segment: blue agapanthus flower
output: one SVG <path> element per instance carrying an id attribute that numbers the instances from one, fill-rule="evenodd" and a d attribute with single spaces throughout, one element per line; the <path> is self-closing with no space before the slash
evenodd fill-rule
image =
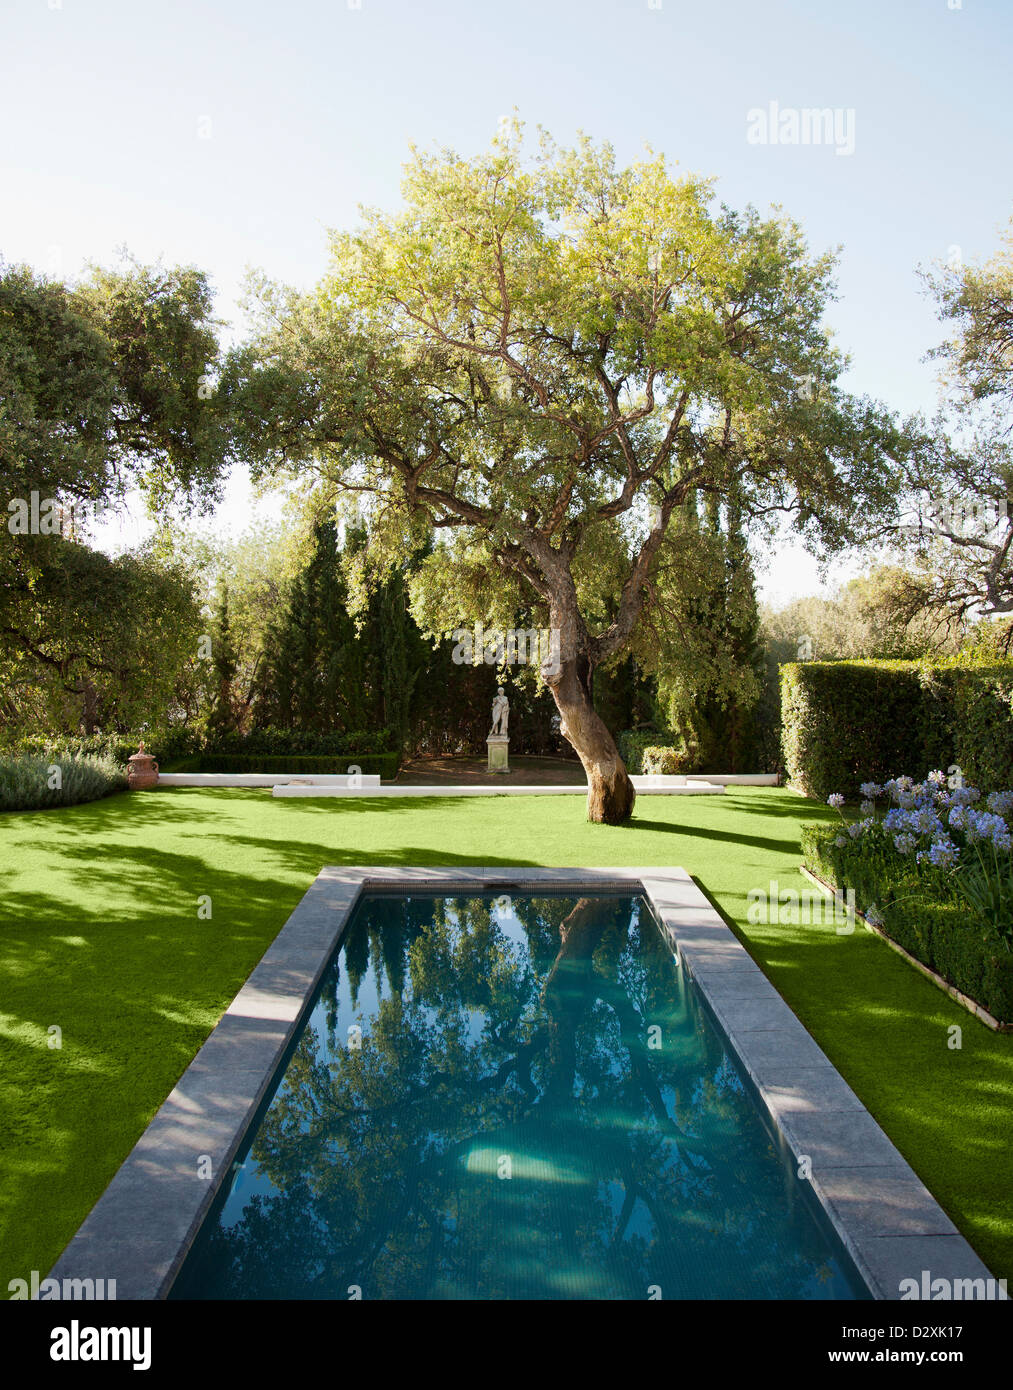
<path id="1" fill-rule="evenodd" d="M 972 842 L 990 839 L 997 835 L 1001 836 L 1008 833 L 1005 823 L 1001 817 L 986 811 L 977 811 L 969 808 L 966 813 L 965 823 L 962 827 L 967 839 Z"/>
<path id="2" fill-rule="evenodd" d="M 953 842 L 947 836 L 934 841 L 929 849 L 920 851 L 917 856 L 918 863 L 928 862 L 938 868 L 952 868 L 957 861 L 959 852 Z"/>

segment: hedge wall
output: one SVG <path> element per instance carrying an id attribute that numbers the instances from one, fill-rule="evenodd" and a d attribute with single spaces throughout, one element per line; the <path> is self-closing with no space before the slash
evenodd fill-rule
<path id="1" fill-rule="evenodd" d="M 392 731 L 385 728 L 373 730 L 328 733 L 266 727 L 252 730 L 244 735 L 238 734 L 210 742 L 201 751 L 206 755 L 254 755 L 286 756 L 290 755 L 331 756 L 378 754 L 395 752 L 397 745 Z"/>
<path id="2" fill-rule="evenodd" d="M 864 856 L 851 840 L 843 848 L 835 845 L 838 829 L 819 822 L 802 827 L 803 862 L 809 870 L 842 891 L 853 888 L 859 912 L 875 904 L 882 918 L 881 928 L 890 938 L 969 997 L 973 998 L 1001 1022 L 1013 1023 L 1013 955 L 997 934 L 987 931 L 969 915 L 966 905 L 946 883 L 942 875 L 912 864 L 902 869 L 894 856 L 890 862 Z"/>
<path id="3" fill-rule="evenodd" d="M 391 780 L 397 776 L 399 761 L 398 753 L 362 753 L 325 756 L 209 753 L 174 763 L 172 768 L 160 767 L 162 771 L 205 773 L 290 773 L 346 774 L 352 765 L 357 766 L 361 773 L 369 775 L 379 774 L 382 779 Z"/>
<path id="4" fill-rule="evenodd" d="M 834 791 L 856 800 L 859 784 L 905 774 L 920 778 L 931 769 L 959 766 L 966 781 L 985 792 L 1013 787 L 1013 662 L 974 664 L 954 660 L 937 662 L 882 661 L 785 664 L 781 669 L 782 719 L 782 749 L 788 780 L 798 789 L 821 800 Z"/>
<path id="5" fill-rule="evenodd" d="M 1002 665 L 974 669 L 944 668 L 928 673 L 927 688 L 934 696 L 937 688 L 943 693 L 938 698 L 949 707 L 953 760 L 962 769 L 966 781 L 986 792 L 1013 787 L 1013 662 Z"/>

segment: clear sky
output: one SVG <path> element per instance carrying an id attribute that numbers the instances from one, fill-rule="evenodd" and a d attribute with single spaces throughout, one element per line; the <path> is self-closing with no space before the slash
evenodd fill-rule
<path id="1" fill-rule="evenodd" d="M 360 203 L 395 206 L 409 142 L 471 153 L 486 147 L 501 116 L 513 111 L 565 144 L 578 129 L 613 143 L 621 160 L 636 157 L 648 143 L 687 170 L 717 177 L 717 197 L 733 206 L 779 204 L 803 224 L 814 250 L 840 245 L 839 298 L 827 317 L 853 364 L 846 384 L 903 412 L 934 407 L 935 368 L 921 359 L 942 333 L 916 275 L 917 266 L 959 255 L 966 261 L 991 255 L 1013 211 L 1012 0 L 479 0 L 144 0 L 0 0 L 0 256 L 70 279 L 90 260 L 111 263 L 122 244 L 141 259 L 196 263 L 212 275 L 222 317 L 233 320 L 246 267 L 307 287 L 325 268 L 326 228 L 352 225 Z M 755 109 L 768 113 L 773 101 L 781 112 L 819 107 L 837 112 L 840 138 L 831 143 L 757 143 Z M 769 598 L 814 590 L 816 569 L 787 547 L 760 580 Z M 235 529 L 248 517 L 246 489 L 237 478 L 219 524 Z"/>

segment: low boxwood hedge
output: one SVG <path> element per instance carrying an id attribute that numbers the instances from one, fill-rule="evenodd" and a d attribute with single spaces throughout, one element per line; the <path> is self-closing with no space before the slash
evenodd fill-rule
<path id="1" fill-rule="evenodd" d="M 347 754 L 324 756 L 208 753 L 175 765 L 172 770 L 178 772 L 213 773 L 265 773 L 346 774 L 353 765 L 366 775 L 379 775 L 382 779 L 391 780 L 397 776 L 399 758 L 395 752 Z"/>
<path id="2" fill-rule="evenodd" d="M 162 772 L 288 772 L 346 773 L 350 765 L 358 765 L 363 773 L 395 778 L 401 761 L 390 729 L 333 733 L 266 728 L 205 744 L 197 731 L 188 729 L 146 730 L 118 734 L 21 736 L 10 741 L 5 751 L 11 754 L 49 759 L 95 756 L 124 766 L 143 740 L 146 751 L 155 756 Z"/>
<path id="3" fill-rule="evenodd" d="M 367 755 L 393 753 L 397 751 L 397 741 L 389 728 L 340 732 L 322 732 L 266 727 L 209 741 L 201 751 L 206 755 L 324 756 Z"/>
<path id="4" fill-rule="evenodd" d="M 883 852 L 871 853 L 866 845 L 857 846 L 851 839 L 842 847 L 835 843 L 840 831 L 821 822 L 802 827 L 802 850 L 805 867 L 840 891 L 854 890 L 858 911 L 876 908 L 880 929 L 899 945 L 1002 1022 L 1013 1023 L 1013 955 L 999 937 L 976 921 L 942 872 Z"/>

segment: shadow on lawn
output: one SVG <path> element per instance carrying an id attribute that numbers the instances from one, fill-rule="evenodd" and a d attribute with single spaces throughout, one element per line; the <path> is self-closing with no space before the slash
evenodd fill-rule
<path id="1" fill-rule="evenodd" d="M 799 841 L 795 839 L 778 839 L 724 831 L 712 827 L 642 819 L 634 813 L 634 817 L 624 829 L 641 830 L 679 835 L 684 838 L 714 840 L 762 849 L 800 855 Z"/>
<path id="2" fill-rule="evenodd" d="M 72 897 L 38 887 L 3 897 L 3 1012 L 33 1029 L 1 1040 L 14 1065 L 4 1067 L 0 1098 L 13 1125 L 3 1127 L 18 1150 L 18 1170 L 5 1169 L 13 1225 L 1 1244 L 4 1261 L 30 1256 L 41 1269 L 72 1231 L 324 864 L 537 866 L 540 860 L 416 844 L 368 851 L 361 816 L 445 808 L 450 797 L 268 800 L 271 834 L 227 812 L 232 804 L 266 801 L 262 790 L 177 789 L 119 796 L 73 808 L 25 814 L 33 849 L 48 851 L 88 888 Z M 993 1230 L 1008 1191 L 1007 1124 L 1002 1110 L 1013 1070 L 1013 1036 L 996 1038 L 875 938 L 844 937 L 775 924 L 753 930 L 739 925 L 695 876 L 698 886 L 909 1158 L 921 1158 L 922 1176 L 996 1254 L 1011 1248 L 1009 1235 Z M 837 821 L 832 808 L 772 789 L 764 794 L 726 793 L 720 798 L 675 798 L 643 820 L 637 814 L 625 830 L 658 832 L 799 857 L 798 838 L 772 838 L 749 830 L 787 832 L 782 820 Z M 50 1022 L 66 1023 L 64 1052 L 49 1053 L 42 1035 Z M 964 1028 L 963 1052 L 946 1049 L 947 1028 L 957 1022 Z M 213 919 L 198 921 L 196 898 L 203 893 L 213 898 Z M 748 833 L 720 828 L 721 812 L 732 812 Z M 180 849 L 152 844 L 164 827 Z M 34 1117 L 20 1139 L 17 1114 Z M 327 816 L 343 844 L 327 841 Z M 669 811 L 687 821 L 658 819 Z M 729 905 L 743 898 L 728 890 Z"/>
<path id="3" fill-rule="evenodd" d="M 795 793 L 779 789 L 763 789 L 762 796 L 726 792 L 721 799 L 725 805 L 731 804 L 735 810 L 759 815 L 765 818 L 782 817 L 796 820 L 839 821 L 838 812 L 820 801 L 802 797 Z"/>
<path id="4" fill-rule="evenodd" d="M 197 922 L 197 897 L 208 895 L 212 901 L 212 921 L 220 932 L 222 921 L 235 922 L 237 913 L 248 922 L 262 912 L 275 914 L 275 934 L 284 923 L 279 911 L 291 912 L 318 872 L 327 865 L 367 864 L 386 867 L 432 865 L 469 867 L 473 866 L 538 867 L 536 861 L 516 856 L 470 855 L 414 845 L 365 853 L 359 846 L 344 848 L 331 844 L 281 840 L 226 833 L 214 836 L 216 843 L 259 853 L 257 873 L 245 868 L 233 870 L 208 862 L 199 855 L 144 846 L 118 847 L 113 861 L 105 866 L 89 843 L 63 845 L 60 856 L 86 864 L 87 880 L 97 889 L 129 888 L 129 906 L 117 912 L 106 905 L 92 910 L 77 900 L 71 905 L 59 894 L 12 892 L 5 896 L 3 917 L 9 914 L 13 923 L 4 931 L 8 941 L 18 939 L 11 932 L 18 918 L 23 920 L 27 939 L 36 939 L 41 925 L 58 918 L 61 930 L 81 935 L 88 924 L 99 926 L 121 921 L 143 926 L 166 920 Z M 298 875 L 303 882 L 291 883 L 291 875 Z"/>

